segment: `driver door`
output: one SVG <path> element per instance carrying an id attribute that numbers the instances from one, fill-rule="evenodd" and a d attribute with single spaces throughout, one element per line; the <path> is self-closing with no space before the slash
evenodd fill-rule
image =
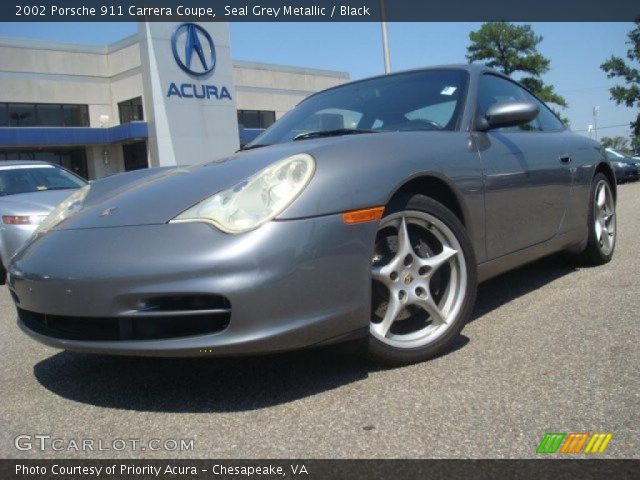
<path id="1" fill-rule="evenodd" d="M 483 165 L 485 189 L 486 245 L 488 259 L 496 258 L 551 239 L 558 233 L 563 221 L 569 198 L 571 185 L 570 157 L 565 152 L 565 127 L 545 105 L 520 86 L 502 77 L 484 73 L 479 84 L 477 112 L 481 115 L 494 103 L 507 100 L 535 102 L 541 110 L 539 116 L 528 124 L 515 127 L 502 128 L 475 133 Z"/>

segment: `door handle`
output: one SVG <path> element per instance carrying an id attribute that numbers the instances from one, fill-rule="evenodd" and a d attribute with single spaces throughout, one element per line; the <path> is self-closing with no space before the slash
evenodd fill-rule
<path id="1" fill-rule="evenodd" d="M 572 159 L 570 155 L 566 154 L 565 155 L 561 155 L 559 158 L 560 162 L 564 164 L 568 164 L 571 163 Z"/>

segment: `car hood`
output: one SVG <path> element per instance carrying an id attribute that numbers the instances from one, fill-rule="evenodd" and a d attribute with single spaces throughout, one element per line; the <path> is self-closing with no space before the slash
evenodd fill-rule
<path id="1" fill-rule="evenodd" d="M 6 215 L 39 215 L 47 214 L 55 208 L 60 203 L 73 193 L 76 189 L 67 189 L 63 190 L 50 190 L 18 194 L 0 197 L 0 211 Z"/>
<path id="2" fill-rule="evenodd" d="M 166 223 L 182 212 L 200 201 L 234 185 L 272 163 L 295 153 L 308 152 L 312 142 L 296 142 L 292 144 L 277 145 L 239 152 L 224 159 L 190 166 L 170 168 L 140 170 L 115 175 L 93 182 L 89 194 L 85 200 L 83 209 L 57 226 L 56 230 L 159 224 Z"/>

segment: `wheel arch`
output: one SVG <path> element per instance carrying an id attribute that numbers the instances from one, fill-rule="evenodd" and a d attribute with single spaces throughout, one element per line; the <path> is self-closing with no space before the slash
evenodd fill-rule
<path id="1" fill-rule="evenodd" d="M 617 184 L 614 172 L 612 168 L 608 163 L 604 162 L 600 162 L 596 167 L 593 174 L 593 178 L 597 173 L 603 173 L 607 177 L 610 182 L 611 187 L 615 201 L 617 201 Z"/>
<path id="2" fill-rule="evenodd" d="M 396 187 L 388 200 L 387 205 L 400 197 L 416 194 L 421 194 L 431 198 L 441 203 L 453 212 L 467 230 L 470 229 L 469 214 L 463 201 L 462 196 L 455 186 L 448 180 L 437 174 L 429 172 L 417 174 L 407 179 L 401 184 Z"/>
<path id="3" fill-rule="evenodd" d="M 7 274 L 3 259 L 0 256 L 0 286 L 5 285 L 6 281 L 6 276 Z"/>

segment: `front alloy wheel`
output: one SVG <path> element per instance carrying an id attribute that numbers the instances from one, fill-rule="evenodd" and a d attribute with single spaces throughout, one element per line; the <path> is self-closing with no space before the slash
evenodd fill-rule
<path id="1" fill-rule="evenodd" d="M 411 199 L 405 208 L 389 214 L 382 219 L 378 230 L 372 263 L 372 317 L 370 322 L 371 350 L 376 358 L 391 363 L 409 363 L 434 356 L 453 340 L 463 325 L 469 313 L 475 294 L 475 260 L 469 261 L 474 257 L 464 228 L 450 211 L 434 200 L 419 195 Z"/>

